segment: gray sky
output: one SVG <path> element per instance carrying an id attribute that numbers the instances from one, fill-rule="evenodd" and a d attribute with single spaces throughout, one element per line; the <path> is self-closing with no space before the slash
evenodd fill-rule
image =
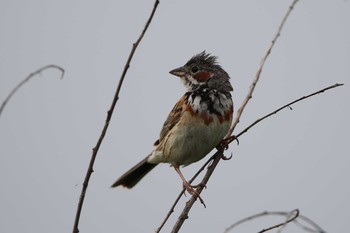
<path id="1" fill-rule="evenodd" d="M 33 71 L 47 64 L 58 64 L 67 71 L 64 79 L 60 80 L 58 71 L 50 70 L 35 78 L 18 92 L 7 106 L 0 119 L 0 232 L 70 232 L 83 180 L 91 154 L 101 130 L 119 78 L 132 44 L 138 36 L 153 5 L 153 1 L 83 1 L 53 0 L 17 1 L 1 0 L 0 5 L 0 100 L 2 101 L 15 85 Z M 293 111 L 286 110 L 272 117 L 255 127 L 241 138 L 239 147 L 233 143 L 226 154 L 234 153 L 234 159 L 221 163 L 202 194 L 207 206 L 206 210 L 197 202 L 181 232 L 221 232 L 232 223 L 246 216 L 266 210 L 288 211 L 296 208 L 330 232 L 343 232 L 348 229 L 350 203 L 349 168 L 349 98 L 348 82 L 350 75 L 350 5 L 348 1 L 338 0 L 331 1 L 305 0 L 299 3 L 293 12 L 265 67 L 253 98 L 242 117 L 236 134 L 257 118 L 292 100 L 337 82 L 346 85 L 293 106 Z M 291 1 L 183 1 L 161 1 L 153 22 L 135 55 L 127 75 L 114 116 L 97 158 L 87 194 L 80 224 L 80 232 L 153 232 L 160 224 L 182 187 L 181 182 L 174 170 L 165 164 L 158 166 L 132 190 L 109 188 L 115 179 L 149 153 L 167 115 L 185 90 L 179 79 L 167 73 L 172 69 L 182 65 L 193 55 L 204 50 L 218 56 L 221 64 L 230 75 L 234 90 L 235 108 L 239 106 L 246 94 L 259 62 Z M 270 221 L 265 220 L 251 223 L 241 228 L 241 232 L 255 232 L 269 225 Z M 182 199 L 164 230 L 168 233 L 188 197 Z M 204 163 L 205 159 L 184 169 L 185 176 L 189 178 Z M 285 232 L 296 232 L 292 227 Z"/>

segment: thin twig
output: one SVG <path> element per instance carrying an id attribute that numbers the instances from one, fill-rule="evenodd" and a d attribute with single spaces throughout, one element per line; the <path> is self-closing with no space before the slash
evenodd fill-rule
<path id="1" fill-rule="evenodd" d="M 247 104 L 251 98 L 257 83 L 258 82 L 263 68 L 265 63 L 271 52 L 276 42 L 279 37 L 284 26 L 290 14 L 298 0 L 294 0 L 290 6 L 282 20 L 280 25 L 272 41 L 264 55 L 257 70 L 255 77 L 251 85 L 247 95 L 237 112 L 229 131 L 227 137 L 231 135 L 234 129 L 239 122 L 239 120 Z M 197 198 L 193 195 L 190 200 L 186 204 L 183 210 L 175 224 L 172 230 L 173 233 L 178 232 L 185 220 L 188 218 L 188 214 L 190 210 Z M 220 150 L 215 153 L 213 161 L 211 165 L 208 169 L 201 183 L 204 186 L 201 186 L 196 190 L 199 195 L 209 179 L 215 168 L 221 159 L 224 151 Z"/>
<path id="2" fill-rule="evenodd" d="M 244 223 L 249 222 L 255 219 L 266 216 L 273 215 L 279 215 L 286 216 L 288 217 L 287 221 L 284 222 L 273 226 L 268 228 L 258 232 L 260 233 L 265 232 L 272 229 L 277 228 L 286 224 L 296 219 L 299 215 L 299 210 L 297 209 L 290 212 L 286 212 L 270 211 L 265 211 L 261 213 L 250 216 L 242 219 L 233 224 L 227 228 L 225 229 L 224 233 L 227 233 L 238 226 L 243 224 Z M 294 213 L 295 211 L 295 213 L 292 218 L 289 218 L 290 214 L 293 213 Z"/>
<path id="3" fill-rule="evenodd" d="M 246 217 L 236 222 L 225 229 L 224 233 L 227 233 L 238 226 L 246 222 L 253 221 L 251 220 L 267 215 L 269 215 L 267 214 L 271 212 L 264 211 L 264 212 L 257 214 L 252 215 L 248 217 Z"/>
<path id="4" fill-rule="evenodd" d="M 131 61 L 136 50 L 136 49 L 144 36 L 152 20 L 160 0 L 156 0 L 153 7 L 152 11 L 143 29 L 136 42 L 133 43 L 131 51 L 125 65 L 122 73 L 111 105 L 109 111 L 108 109 L 107 115 L 104 126 L 101 133 L 95 146 L 92 150 L 92 154 L 91 158 L 86 174 L 83 184 L 79 200 L 75 217 L 73 229 L 73 233 L 78 233 L 79 231 L 78 227 L 82 208 L 84 201 L 90 178 L 93 172 L 93 168 L 95 160 L 101 144 L 107 131 L 115 106 L 119 98 L 119 93 L 121 89 L 123 82 Z"/>
<path id="5" fill-rule="evenodd" d="M 3 102 L 0 108 L 0 117 L 6 105 L 12 97 L 19 89 L 21 87 L 26 83 L 32 78 L 37 75 L 43 72 L 44 70 L 54 68 L 54 69 L 58 69 L 61 73 L 61 79 L 63 78 L 65 71 L 62 67 L 52 64 L 51 65 L 47 65 L 35 71 L 30 74 L 23 80 L 15 86 L 15 87 L 8 95 Z"/>
<path id="6" fill-rule="evenodd" d="M 299 215 L 299 211 L 300 210 L 296 209 L 292 211 L 285 216 L 287 216 L 287 220 L 279 224 L 277 224 L 268 228 L 262 230 L 257 233 L 261 233 L 269 231 L 273 229 L 286 226 L 286 224 L 287 224 L 295 220 Z M 292 213 L 293 214 L 295 214 L 291 216 L 293 217 L 290 217 Z"/>
<path id="7" fill-rule="evenodd" d="M 327 232 L 323 229 L 316 223 L 309 218 L 301 215 L 300 217 L 299 215 L 299 219 L 304 221 L 307 224 L 311 226 L 311 227 L 305 225 L 301 223 L 298 220 L 294 221 L 294 223 L 304 230 L 308 232 L 315 233 L 325 233 Z"/>
<path id="8" fill-rule="evenodd" d="M 243 130 L 238 134 L 235 136 L 238 137 L 245 133 L 254 126 L 263 120 L 273 115 L 286 108 L 290 108 L 290 106 L 296 103 L 313 96 L 319 94 L 320 94 L 328 90 L 341 86 L 345 85 L 344 84 L 340 84 L 336 83 L 337 84 L 332 85 L 317 91 L 313 93 L 302 97 L 292 101 L 279 108 L 260 118 L 255 121 Z"/>
<path id="9" fill-rule="evenodd" d="M 294 223 L 306 231 L 310 232 L 319 233 L 326 233 L 326 231 L 324 230 L 317 224 L 308 218 L 304 216 L 299 214 L 299 210 L 293 210 L 292 212 L 272 211 L 266 211 L 241 219 L 225 229 L 224 233 L 228 233 L 229 232 L 233 229 L 244 223 L 249 222 L 255 219 L 262 217 L 275 215 L 276 216 L 286 216 L 289 220 L 285 222 L 274 226 L 263 230 L 259 232 L 259 233 L 276 228 L 287 225 L 285 224 L 290 222 Z M 298 220 L 302 220 L 309 224 L 312 227 L 308 227 L 300 223 Z M 295 212 L 293 211 L 298 211 L 298 213 L 294 214 L 293 218 L 290 218 L 291 213 Z"/>

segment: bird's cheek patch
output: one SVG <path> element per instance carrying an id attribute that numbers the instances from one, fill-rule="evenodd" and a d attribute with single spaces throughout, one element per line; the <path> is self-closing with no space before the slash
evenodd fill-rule
<path id="1" fill-rule="evenodd" d="M 194 75 L 194 78 L 199 82 L 205 82 L 213 76 L 213 73 L 209 72 L 198 72 L 198 73 Z"/>

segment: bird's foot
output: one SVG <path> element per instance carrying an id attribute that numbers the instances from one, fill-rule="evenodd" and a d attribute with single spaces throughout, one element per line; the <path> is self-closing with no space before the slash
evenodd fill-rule
<path id="1" fill-rule="evenodd" d="M 198 198 L 205 208 L 206 208 L 206 206 L 203 200 L 195 188 L 202 187 L 206 187 L 205 184 L 201 183 L 197 185 L 191 185 L 189 182 L 185 181 L 187 182 L 183 182 L 183 186 L 186 191 L 190 194 L 196 198 Z"/>
<path id="2" fill-rule="evenodd" d="M 234 135 L 231 136 L 222 140 L 216 147 L 217 150 L 227 150 L 228 148 L 228 144 L 235 140 L 237 141 L 237 145 L 239 145 L 239 141 L 237 137 Z"/>

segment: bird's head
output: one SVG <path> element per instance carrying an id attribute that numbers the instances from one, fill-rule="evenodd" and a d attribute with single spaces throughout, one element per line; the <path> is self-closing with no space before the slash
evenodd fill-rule
<path id="1" fill-rule="evenodd" d="M 228 93 L 234 90 L 229 81 L 230 78 L 228 74 L 223 70 L 221 66 L 217 64 L 217 57 L 216 57 L 204 51 L 194 56 L 183 66 L 170 71 L 170 73 L 181 78 L 181 79 L 189 91 L 195 91 L 201 88 L 215 89 L 223 93 Z"/>

